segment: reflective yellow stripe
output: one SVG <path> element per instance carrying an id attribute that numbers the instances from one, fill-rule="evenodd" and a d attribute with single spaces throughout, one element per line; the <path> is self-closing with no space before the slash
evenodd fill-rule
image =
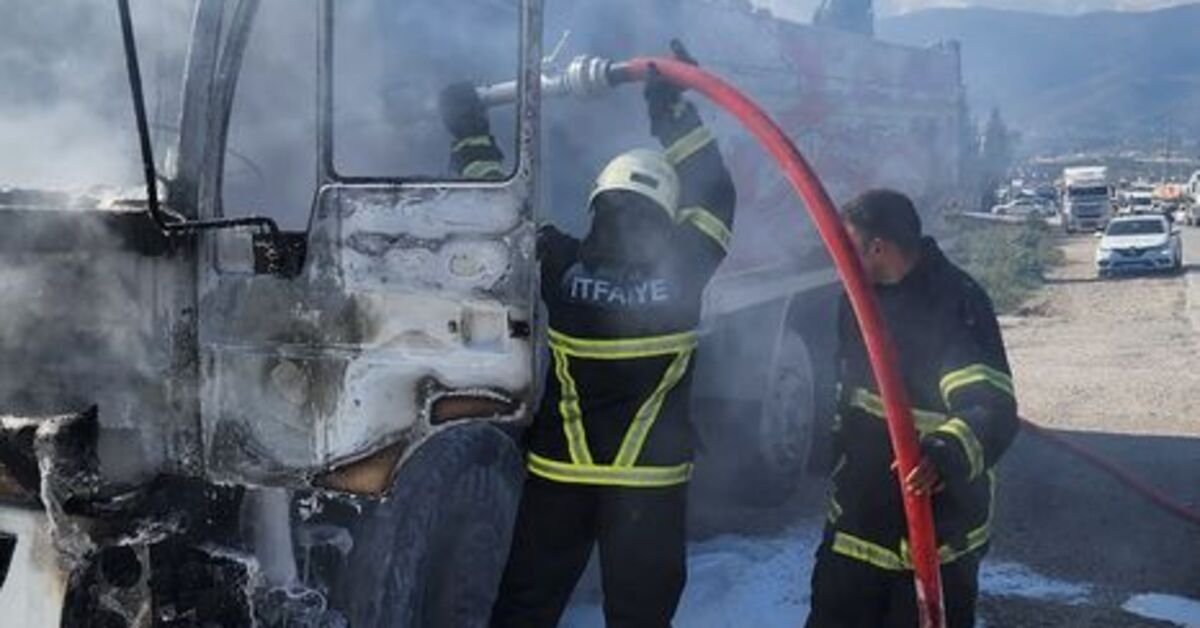
<path id="1" fill-rule="evenodd" d="M 835 535 L 832 548 L 836 553 L 889 570 L 912 570 L 911 552 L 907 539 L 902 538 L 900 542 L 900 551 L 897 553 L 885 547 L 846 533 L 838 531 Z M 983 524 L 967 533 L 965 547 L 957 550 L 948 545 L 941 545 L 938 550 L 940 564 L 949 564 L 962 557 L 978 550 L 989 542 L 996 486 L 996 477 L 993 471 L 988 471 L 989 492 L 988 515 Z"/>
<path id="2" fill-rule="evenodd" d="M 954 437 L 961 445 L 967 458 L 969 467 L 969 479 L 973 480 L 984 470 L 985 466 L 984 450 L 970 426 L 958 418 L 953 418 L 937 428 L 936 432 Z"/>
<path id="3" fill-rule="evenodd" d="M 837 493 L 836 489 L 838 476 L 847 463 L 847 456 L 842 453 L 829 476 L 831 481 L 831 486 L 829 494 L 830 500 L 828 516 L 829 522 L 834 523 L 845 512 L 837 499 Z M 836 417 L 840 422 L 840 416 Z"/>
<path id="4" fill-rule="evenodd" d="M 850 402 L 851 407 L 857 408 L 881 419 L 886 419 L 886 411 L 882 398 L 868 390 L 861 388 L 856 388 L 851 395 Z M 916 428 L 922 435 L 931 433 L 949 419 L 947 415 L 932 411 L 911 408 Z"/>
<path id="5" fill-rule="evenodd" d="M 472 162 L 463 168 L 461 175 L 467 178 L 482 178 L 492 176 L 502 176 L 506 173 L 501 163 L 497 161 L 484 160 Z"/>
<path id="6" fill-rule="evenodd" d="M 560 462 L 529 453 L 527 457 L 527 468 L 531 473 L 556 482 L 582 484 L 639 487 L 664 487 L 685 483 L 690 479 L 692 468 L 690 463 L 667 467 L 650 467 L 646 466 L 622 467 L 603 465 L 585 465 Z"/>
<path id="7" fill-rule="evenodd" d="M 989 486 L 988 514 L 984 523 L 979 527 L 968 532 L 967 537 L 968 551 L 972 551 L 985 544 L 990 540 L 990 528 L 994 512 L 995 497 L 997 480 L 994 470 L 989 469 L 987 473 L 987 479 Z"/>
<path id="8" fill-rule="evenodd" d="M 665 150 L 665 155 L 669 163 L 676 165 L 680 164 L 710 143 L 714 140 L 710 131 L 704 126 L 698 126 L 681 137 Z"/>
<path id="9" fill-rule="evenodd" d="M 990 504 L 989 506 L 989 521 L 979 527 L 968 532 L 966 536 L 966 546 L 957 550 L 945 544 L 939 548 L 939 563 L 948 565 L 962 557 L 978 550 L 990 541 Z M 911 553 L 907 540 L 902 538 L 900 558 L 911 569 Z"/>
<path id="10" fill-rule="evenodd" d="M 990 540 L 990 525 L 986 524 L 967 533 L 967 545 L 961 549 L 955 549 L 947 545 L 939 546 L 938 555 L 940 564 L 949 564 L 968 554 L 978 550 Z M 911 553 L 907 540 L 902 538 L 899 559 L 906 565 L 905 569 L 911 569 Z"/>
<path id="11" fill-rule="evenodd" d="M 829 523 L 835 523 L 840 518 L 844 511 L 837 499 L 835 494 L 830 495 L 828 514 L 827 516 Z"/>
<path id="12" fill-rule="evenodd" d="M 614 360 L 651 357 L 676 354 L 694 349 L 698 342 L 695 332 L 686 332 L 668 335 L 634 338 L 612 339 L 585 339 L 573 337 L 551 329 L 548 333 L 551 347 L 568 355 L 587 359 Z"/>
<path id="13" fill-rule="evenodd" d="M 471 136 L 463 138 L 454 143 L 451 149 L 454 153 L 468 147 L 490 147 L 494 146 L 492 138 L 487 135 L 481 135 L 477 136 Z"/>
<path id="14" fill-rule="evenodd" d="M 899 554 L 879 545 L 839 531 L 835 533 L 832 547 L 832 551 L 838 554 L 870 564 L 885 570 L 900 571 L 910 568 L 901 558 Z"/>
<path id="15" fill-rule="evenodd" d="M 679 353 L 669 365 L 658 385 L 650 396 L 639 408 L 624 437 L 620 448 L 614 461 L 614 465 L 620 467 L 629 467 L 634 465 L 640 454 L 650 430 L 659 415 L 666 397 L 684 376 L 694 350 L 689 349 Z"/>
<path id="16" fill-rule="evenodd" d="M 732 233 L 723 221 L 707 210 L 701 207 L 688 207 L 679 211 L 678 219 L 680 224 L 690 224 L 716 242 L 727 253 L 732 240 Z"/>
<path id="17" fill-rule="evenodd" d="M 912 569 L 911 551 L 906 539 L 901 539 L 899 553 L 874 543 L 840 531 L 835 533 L 832 549 L 835 553 L 870 564 L 885 570 L 902 571 Z M 968 533 L 966 546 L 961 549 L 955 549 L 948 545 L 938 547 L 938 559 L 941 564 L 948 564 L 983 547 L 990 540 L 990 524 L 985 524 Z"/>
<path id="18" fill-rule="evenodd" d="M 563 352 L 552 348 L 555 372 L 561 389 L 559 407 L 559 411 L 563 421 L 563 428 L 572 462 L 579 464 L 592 464 L 593 460 L 590 453 L 582 420 L 582 413 L 577 386 L 570 372 L 568 356 Z"/>
<path id="19" fill-rule="evenodd" d="M 984 523 L 978 527 L 969 531 L 966 535 L 966 546 L 959 551 L 945 545 L 939 548 L 939 561 L 943 564 L 948 564 L 983 547 L 990 541 L 990 531 L 995 497 L 996 483 L 996 477 L 993 471 L 989 470 L 987 474 L 989 490 L 988 514 Z M 901 539 L 901 559 L 911 564 L 911 556 L 908 544 L 906 539 Z"/>
<path id="20" fill-rule="evenodd" d="M 1010 375 L 982 364 L 973 364 L 964 368 L 948 373 L 941 379 L 940 386 L 942 397 L 946 404 L 950 407 L 950 398 L 953 393 L 961 388 L 975 383 L 984 382 L 989 384 L 1013 397 L 1014 389 Z"/>

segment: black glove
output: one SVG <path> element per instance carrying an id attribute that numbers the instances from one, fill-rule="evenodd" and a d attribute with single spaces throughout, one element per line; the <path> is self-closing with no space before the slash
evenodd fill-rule
<path id="1" fill-rule="evenodd" d="M 681 101 L 683 89 L 673 84 L 664 78 L 655 65 L 651 64 L 649 68 L 644 90 L 644 94 L 653 128 L 657 120 L 672 119 L 677 116 L 677 106 Z M 672 39 L 669 45 L 676 60 L 695 66 L 699 65 L 678 39 Z"/>
<path id="2" fill-rule="evenodd" d="M 479 98 L 474 85 L 469 82 L 458 82 L 445 87 L 439 96 L 439 112 L 445 127 L 456 139 L 488 134 L 490 129 L 486 109 Z"/>
<path id="3" fill-rule="evenodd" d="M 564 244 L 569 238 L 553 225 L 549 224 L 543 224 L 538 227 L 537 236 L 537 259 L 540 261 L 547 256 L 557 254 L 562 248 Z"/>

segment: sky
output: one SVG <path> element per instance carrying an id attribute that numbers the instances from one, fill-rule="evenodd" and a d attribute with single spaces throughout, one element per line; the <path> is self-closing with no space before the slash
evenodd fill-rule
<path id="1" fill-rule="evenodd" d="M 1147 10 L 1188 3 L 1196 0 L 876 0 L 876 10 L 878 15 L 890 15 L 937 7 L 988 7 L 1062 14 L 1075 14 L 1096 11 L 1123 10 Z M 821 0 L 751 0 L 757 4 L 768 7 L 777 15 L 807 22 Z"/>

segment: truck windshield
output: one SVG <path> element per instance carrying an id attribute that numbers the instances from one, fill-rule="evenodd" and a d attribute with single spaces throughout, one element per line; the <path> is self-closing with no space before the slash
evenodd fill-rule
<path id="1" fill-rule="evenodd" d="M 1087 187 L 1071 187 L 1068 191 L 1069 198 L 1091 198 L 1103 196 L 1106 197 L 1108 193 L 1107 187 L 1101 186 L 1091 186 Z"/>
<path id="2" fill-rule="evenodd" d="M 1163 221 L 1155 220 L 1139 220 L 1137 221 L 1129 221 L 1113 222 L 1109 227 L 1107 231 L 1107 235 L 1146 235 L 1161 234 L 1165 232 Z"/>
<path id="3" fill-rule="evenodd" d="M 0 197 L 11 198 L 15 189 L 52 190 L 71 193 L 72 198 L 86 204 L 86 198 L 133 193 L 142 185 L 141 167 L 116 5 L 111 2 L 46 3 L 35 0 L 8 0 L 3 7 L 8 18 L 0 22 L 0 84 L 0 147 Z M 186 2 L 140 2 L 132 13 L 138 40 L 147 109 L 156 154 L 163 162 L 177 135 L 183 69 L 194 1 Z"/>

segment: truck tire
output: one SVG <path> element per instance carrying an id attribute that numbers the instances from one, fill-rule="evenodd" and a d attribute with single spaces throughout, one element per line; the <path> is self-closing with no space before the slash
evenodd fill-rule
<path id="1" fill-rule="evenodd" d="M 716 523 L 727 506 L 772 507 L 782 504 L 804 484 L 823 425 L 822 415 L 832 415 L 835 400 L 836 284 L 769 306 L 763 306 L 732 322 L 729 336 L 700 351 L 709 350 L 709 355 L 720 355 L 717 367 L 700 379 L 695 414 L 704 449 L 698 456 L 692 494 L 697 512 L 711 513 Z M 719 391 L 725 398 L 704 397 L 715 393 L 714 376 L 732 379 L 729 390 Z M 744 394 L 742 401 L 730 401 L 730 394 Z"/>
<path id="2" fill-rule="evenodd" d="M 353 547 L 337 589 L 337 602 L 354 628 L 418 628 L 427 626 L 486 627 L 507 557 L 524 474 L 521 455 L 512 439 L 491 425 L 473 424 L 450 428 L 419 448 L 396 476 L 390 496 L 366 509 L 355 527 Z"/>
<path id="3" fill-rule="evenodd" d="M 754 505 L 776 505 L 791 495 L 804 480 L 806 473 L 823 471 L 824 433 L 835 410 L 836 400 L 836 298 L 833 292 L 818 300 L 795 300 L 789 305 L 771 363 L 770 378 L 758 424 L 758 479 L 750 501 Z"/>
<path id="4" fill-rule="evenodd" d="M 753 487 L 745 492 L 747 505 L 764 506 L 777 505 L 791 495 L 803 478 L 813 434 L 816 393 L 811 355 L 802 335 L 793 330 L 785 329 L 780 336 L 772 363 L 770 378 L 757 425 L 755 447 L 750 461 L 748 477 L 754 478 Z"/>

